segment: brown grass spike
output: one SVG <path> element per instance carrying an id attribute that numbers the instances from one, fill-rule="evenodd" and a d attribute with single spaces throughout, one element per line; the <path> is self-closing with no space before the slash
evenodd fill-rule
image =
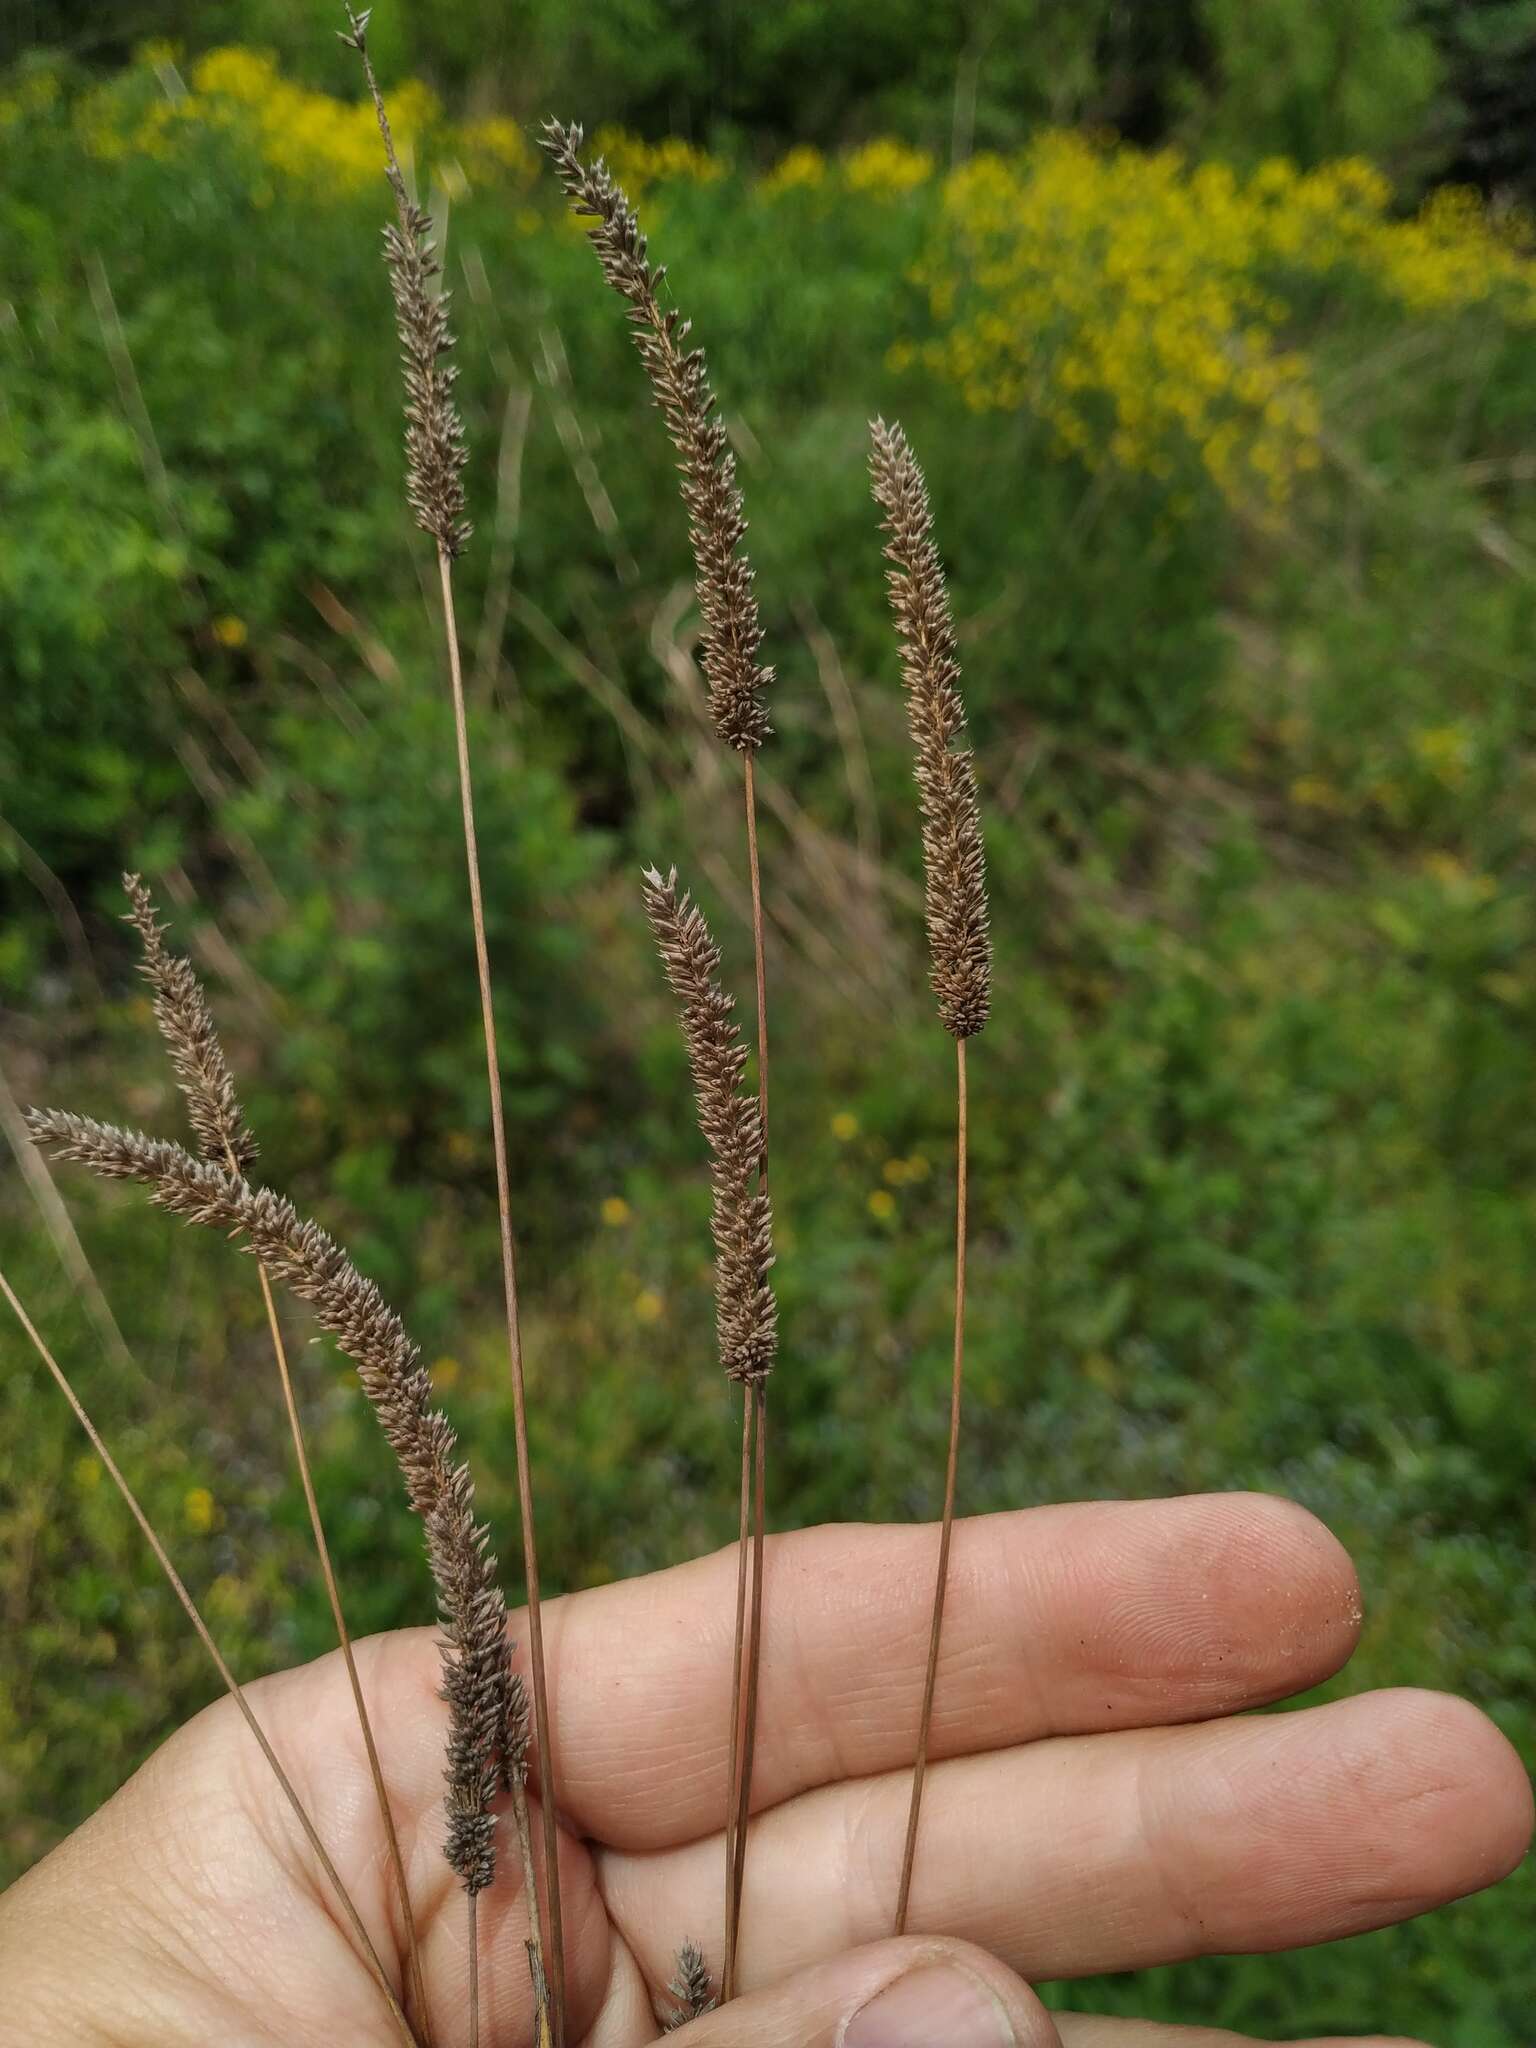
<path id="1" fill-rule="evenodd" d="M 543 1639 L 541 1597 L 505 1122 L 474 810 L 473 780 L 452 575 L 453 563 L 469 539 L 462 479 L 466 456 L 463 430 L 453 399 L 454 369 L 446 360 L 455 343 L 448 322 L 448 294 L 431 288 L 438 271 L 430 217 L 411 198 L 398 162 L 386 110 L 366 49 L 367 14 L 349 14 L 350 34 L 343 38 L 359 53 L 383 141 L 386 172 L 397 206 L 397 223 L 385 230 L 385 248 L 404 360 L 408 495 L 419 524 L 436 542 L 454 721 L 463 833 L 489 1089 L 520 1505 L 532 1683 L 532 1715 L 538 1755 L 544 1878 L 541 1956 L 533 1971 L 536 1995 L 547 1971 L 555 2048 L 564 2044 L 565 1988 L 557 1809 Z"/>
<path id="2" fill-rule="evenodd" d="M 443 1692 L 450 1711 L 446 1858 L 471 1896 L 491 1884 L 495 1863 L 495 1800 L 502 1781 L 502 1751 L 512 1681 L 505 1612 L 486 1530 L 475 1520 L 473 1484 L 450 1423 L 433 1402 L 429 1375 L 398 1317 L 335 1241 L 285 1199 L 173 1144 L 58 1110 L 29 1110 L 30 1134 L 57 1158 L 82 1163 L 102 1177 L 145 1185 L 154 1204 L 190 1222 L 240 1237 L 275 1280 L 313 1307 L 318 1321 L 353 1362 L 402 1472 L 410 1505 L 421 1519 L 442 1619 Z"/>
<path id="3" fill-rule="evenodd" d="M 645 874 L 645 907 L 676 1000 L 694 1084 L 698 1118 L 711 1152 L 718 1345 L 723 1368 L 744 1390 L 740 1567 L 747 1558 L 749 1497 L 752 1505 L 753 1614 L 742 1659 L 746 1580 L 738 1571 L 735 1675 L 742 1696 L 733 1696 L 727 1824 L 727 1916 L 722 2001 L 732 1997 L 745 1853 L 761 1641 L 765 1384 L 777 1354 L 777 1310 L 768 1276 L 773 1263 L 771 1206 L 762 1175 L 761 1099 L 741 1086 L 749 1052 L 733 1017 L 734 1004 L 719 983 L 720 956 L 700 910 L 678 891 L 675 869 L 665 879 L 654 868 Z"/>
<path id="4" fill-rule="evenodd" d="M 968 1039 L 985 1027 L 990 1007 L 991 953 L 980 815 L 973 756 L 957 744 L 965 730 L 954 629 L 923 476 L 900 427 L 872 422 L 872 490 L 884 517 L 890 600 L 900 647 L 921 812 L 931 978 L 942 1023 L 956 1041 L 957 1117 L 954 1330 L 949 1427 L 940 1541 L 910 1804 L 894 1921 L 897 1935 L 906 1929 L 929 1745 L 952 1540 L 963 1391 L 968 1193 Z"/>
<path id="5" fill-rule="evenodd" d="M 242 1112 L 232 1075 L 203 989 L 188 959 L 169 953 L 153 899 L 139 875 L 126 874 L 122 882 L 131 906 L 126 918 L 141 940 L 141 973 L 153 991 L 154 1012 L 204 1157 L 226 1164 L 232 1173 L 242 1174 L 257 1155 L 257 1144 Z M 286 1415 L 317 1556 L 358 1719 L 402 1913 L 411 2002 L 427 2048 L 432 2041 L 416 1925 L 403 1858 L 320 1511 L 286 1348 L 266 1268 L 258 1266 L 259 1283 Z"/>

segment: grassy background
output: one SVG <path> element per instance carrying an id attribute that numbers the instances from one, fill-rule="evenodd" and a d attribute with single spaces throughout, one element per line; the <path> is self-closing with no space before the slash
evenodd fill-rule
<path id="1" fill-rule="evenodd" d="M 978 43 L 892 15 L 889 70 L 868 76 L 824 9 L 723 45 L 682 6 L 647 15 L 652 67 L 560 38 L 561 9 L 526 9 L 529 78 L 485 78 L 464 49 L 377 21 L 402 105 L 420 179 L 446 217 L 479 533 L 461 579 L 525 1255 L 542 1524 L 556 1586 L 597 1583 L 721 1542 L 734 1516 L 731 1411 L 711 1363 L 706 1191 L 675 1032 L 639 915 L 638 866 L 676 859 L 718 920 L 745 992 L 740 855 L 728 780 L 700 722 L 687 553 L 663 439 L 615 308 L 508 119 L 554 106 L 631 124 L 614 148 L 709 354 L 740 453 L 777 689 L 766 777 L 783 1326 L 777 1520 L 930 1514 L 944 1417 L 949 1068 L 924 995 L 909 771 L 863 467 L 867 414 L 899 414 L 928 464 L 951 573 L 986 799 L 1000 976 L 994 1023 L 973 1061 L 977 1228 L 965 1506 L 1257 1485 L 1303 1499 L 1354 1548 L 1367 1592 L 1366 1640 L 1338 1689 L 1411 1681 L 1467 1692 L 1530 1754 L 1536 1733 L 1528 1332 L 1534 1316 L 1531 938 L 1536 276 L 1518 217 L 1423 195 L 1478 147 L 1460 48 L 1387 5 L 1359 10 L 1361 55 L 1327 45 L 1327 11 L 1288 4 L 1277 50 L 1212 5 L 1156 50 L 1069 35 L 1040 98 L 1046 16 Z M 335 58 L 275 4 L 242 24 L 148 9 L 142 28 L 272 43 L 277 57 L 105 45 L 50 8 L 0 90 L 8 176 L 1 199 L 0 1058 L 9 1095 L 178 1128 L 118 913 L 118 869 L 149 871 L 211 978 L 273 1178 L 326 1218 L 409 1314 L 513 1551 L 487 1133 L 428 566 L 404 516 L 374 147 Z M 259 1298 L 240 1259 L 73 1179 L 62 1190 L 141 1372 L 113 1361 L 10 1155 L 0 1159 L 0 1258 L 112 1430 L 244 1672 L 319 1653 L 328 1635 L 265 1368 Z M 0 1877 L 25 1868 L 209 1693 L 194 1651 L 59 1406 L 9 1333 L 0 1385 Z M 1216 1959 L 1071 1991 L 1075 2004 L 1287 2034 L 1380 2027 L 1464 2048 L 1514 2048 L 1536 1994 L 1531 1874 L 1425 1922 L 1285 1961 Z M 338 1358 L 303 1353 L 322 1487 L 358 1628 L 422 1619 L 429 1588 L 388 1464 Z M 1172 158 L 1080 139 L 1107 119 Z"/>

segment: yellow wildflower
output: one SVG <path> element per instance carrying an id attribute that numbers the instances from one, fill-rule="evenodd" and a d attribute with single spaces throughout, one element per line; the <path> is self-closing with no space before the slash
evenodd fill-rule
<path id="1" fill-rule="evenodd" d="M 682 138 L 670 137 L 654 143 L 615 127 L 603 127 L 593 138 L 593 151 L 605 157 L 613 174 L 632 200 L 655 184 L 670 182 L 710 183 L 723 176 L 725 167 L 720 160 Z"/>
<path id="2" fill-rule="evenodd" d="M 1513 320 L 1536 325 L 1536 273 L 1530 224 L 1513 214 L 1496 217 L 1471 193 L 1438 191 L 1412 221 L 1391 218 L 1391 188 L 1378 170 L 1356 158 L 1305 171 L 1276 158 L 1244 177 L 1224 163 L 1189 164 L 1174 150 L 1147 151 L 1046 130 L 1017 158 L 981 154 L 943 179 L 941 224 L 918 272 L 937 332 L 921 351 L 928 368 L 957 385 L 973 410 L 1032 408 L 1052 429 L 1059 448 L 1096 468 L 1110 464 L 1172 480 L 1192 461 L 1227 498 L 1276 509 L 1320 459 L 1321 410 L 1309 360 L 1280 340 L 1293 312 L 1278 278 L 1347 269 L 1415 313 L 1446 312 L 1496 299 Z"/>
<path id="3" fill-rule="evenodd" d="M 601 1218 L 605 1225 L 612 1227 L 621 1227 L 630 1221 L 632 1213 L 630 1206 L 622 1196 L 610 1195 L 602 1200 L 600 1207 Z"/>
<path id="4" fill-rule="evenodd" d="M 1470 733 L 1463 725 L 1450 724 L 1419 730 L 1413 737 L 1414 750 L 1422 764 L 1448 788 L 1461 788 L 1466 780 L 1472 763 L 1473 745 Z"/>
<path id="5" fill-rule="evenodd" d="M 790 190 L 818 187 L 824 183 L 827 173 L 826 159 L 820 150 L 807 145 L 797 145 L 789 150 L 759 181 L 759 191 L 771 196 Z"/>
<path id="6" fill-rule="evenodd" d="M 215 1527 L 218 1517 L 216 1503 L 210 1491 L 204 1487 L 198 1486 L 188 1490 L 184 1496 L 182 1505 L 184 1518 L 189 1528 L 200 1534 L 207 1534 Z"/>
<path id="7" fill-rule="evenodd" d="M 841 181 L 848 189 L 866 196 L 881 198 L 904 197 L 931 179 L 936 168 L 932 156 L 890 137 L 871 141 L 843 158 L 838 167 Z"/>

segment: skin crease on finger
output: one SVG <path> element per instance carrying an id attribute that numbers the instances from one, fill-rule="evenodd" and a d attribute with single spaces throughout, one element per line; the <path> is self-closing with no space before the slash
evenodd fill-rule
<path id="1" fill-rule="evenodd" d="M 1154 1722 L 1199 1723 L 1314 1682 L 1348 1657 L 1360 1616 L 1353 1570 L 1334 1539 L 1299 1508 L 1237 1494 L 1176 1502 L 1034 1510 L 961 1525 L 954 1629 L 941 1678 L 954 1703 L 939 1725 L 933 1823 L 965 1843 L 965 1857 L 929 1852 L 918 1923 L 966 1936 L 1042 1972 L 1018 1931 L 1072 1914 L 1105 1942 L 1109 1968 L 1191 1948 L 1206 1889 L 1222 1904 L 1247 1881 L 1207 1854 L 1251 1810 L 1261 1818 L 1264 1860 L 1291 1868 L 1295 1900 L 1341 1903 L 1316 1877 L 1319 1830 L 1297 1832 L 1286 1792 L 1317 1766 L 1308 1748 L 1319 1715 L 1354 1715 L 1315 1790 L 1336 1837 L 1350 1797 L 1384 1802 L 1369 1905 L 1381 1921 L 1452 1895 L 1424 1882 L 1425 1842 L 1467 1837 L 1469 1854 L 1442 1885 L 1490 1883 L 1513 1850 L 1530 1794 L 1502 1739 L 1470 1708 L 1424 1695 L 1388 1695 L 1291 1716 L 1134 1730 Z M 98 1969 L 120 2021 L 143 1999 L 195 2024 L 66 2034 L 45 1978 L 23 2030 L 0 2041 L 222 2042 L 332 2048 L 338 1989 L 361 1975 L 254 1749 L 226 1703 L 192 1722 L 88 1825 L 0 1902 L 0 1981 L 38 1983 L 42 1957 L 70 1948 L 53 1976 L 78 2007 Z M 731 1552 L 650 1579 L 550 1605 L 562 1779 L 575 1778 L 572 1821 L 595 1844 L 642 1840 L 649 1854 L 565 1844 L 573 2001 L 597 2048 L 632 2048 L 685 1932 L 717 1949 Z M 836 1528 L 779 1540 L 770 1563 L 770 1611 L 778 1615 L 782 1719 L 768 1720 L 759 1798 L 789 1802 L 759 1821 L 757 1922 L 786 1937 L 775 1965 L 815 1964 L 806 1925 L 843 1947 L 886 1931 L 887 1900 L 863 1930 L 817 1901 L 817 1875 L 855 1845 L 876 1890 L 895 1867 L 883 1828 L 900 1824 L 921 1650 L 901 1640 L 926 1608 L 924 1577 L 903 1560 L 931 1552 L 932 1531 Z M 432 1632 L 416 1630 L 358 1646 L 365 1690 L 391 1704 L 382 1724 L 386 1768 L 423 1927 L 433 2004 L 452 2018 L 463 1983 L 463 1906 L 440 1854 L 442 1715 Z M 249 1688 L 386 1954 L 399 1944 L 345 1677 L 335 1657 Z M 524 2042 L 523 1903 L 510 1873 L 487 1903 L 489 2041 Z M 945 1876 L 1002 1824 L 1047 1876 L 1043 1898 L 1020 1886 L 995 1926 Z M 1163 1810 L 1192 1824 L 1186 1877 L 1137 1848 L 1126 1824 Z M 1153 1792 L 1114 1763 L 1140 1744 L 1167 1755 Z M 1229 1946 L 1285 1945 L 1284 1924 L 1267 1940 L 1213 1922 L 1201 1936 Z M 69 1935 L 85 1898 L 94 1901 L 91 1953 L 76 1958 Z M 1300 1745 L 1255 1777 L 1251 1744 L 1280 1738 Z M 662 1811 L 657 1791 L 671 1773 L 684 1817 Z M 749 1957 L 749 1982 L 765 1983 L 771 1959 Z M 1177 1760 L 1216 1752 L 1181 1780 Z M 839 1768 L 875 1775 L 839 1789 Z M 863 1802 L 854 1830 L 837 1800 Z M 813 1842 L 796 1834 L 821 1809 Z M 1095 1860 L 1083 1870 L 1085 1820 Z"/>

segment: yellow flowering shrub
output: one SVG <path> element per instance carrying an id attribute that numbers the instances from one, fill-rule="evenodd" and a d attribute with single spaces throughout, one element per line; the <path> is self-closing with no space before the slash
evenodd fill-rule
<path id="1" fill-rule="evenodd" d="M 1536 322 L 1536 264 L 1529 225 L 1513 215 L 1495 219 L 1471 192 L 1439 190 L 1414 218 L 1394 218 L 1391 185 L 1370 163 L 1351 157 L 1305 171 L 1276 158 L 1243 175 L 1222 162 L 1191 163 L 1174 150 L 1148 152 L 1074 131 L 1047 130 L 1015 158 L 984 154 L 944 174 L 930 155 L 893 138 L 876 138 L 833 160 L 806 145 L 791 149 L 752 186 L 759 204 L 793 192 L 814 194 L 814 211 L 857 223 L 873 205 L 893 224 L 908 205 L 919 237 L 933 224 L 916 276 L 932 316 L 928 335 L 896 342 L 891 367 L 919 366 L 958 387 L 976 410 L 1030 410 L 1048 424 L 1057 447 L 1095 468 L 1115 467 L 1169 480 L 1174 505 L 1193 470 L 1230 501 L 1280 510 L 1320 455 L 1323 429 L 1315 363 L 1296 339 L 1307 281 L 1347 276 L 1402 311 L 1428 320 L 1496 298 L 1514 322 Z M 236 46 L 208 51 L 183 79 L 170 46 L 145 46 L 127 77 L 85 93 L 74 107 L 78 133 L 98 156 L 168 155 L 197 132 L 221 128 L 247 135 L 271 177 L 319 194 L 367 188 L 380 178 L 379 137 L 366 98 L 340 99 L 288 80 L 268 53 Z M 410 82 L 390 90 L 391 119 L 406 154 L 433 154 L 436 176 L 455 199 L 477 185 L 518 194 L 511 217 L 523 234 L 571 230 L 564 208 L 536 206 L 539 154 L 517 124 L 500 116 L 451 125 L 428 87 Z M 680 138 L 652 141 L 606 127 L 593 142 L 638 202 L 665 184 L 713 185 L 727 170 L 721 159 Z M 52 82 L 29 84 L 0 119 L 31 111 Z"/>
<path id="2" fill-rule="evenodd" d="M 758 190 L 770 197 L 786 191 L 820 187 L 825 183 L 828 172 L 827 160 L 821 151 L 810 145 L 798 145 L 788 150 L 758 181 Z"/>
<path id="3" fill-rule="evenodd" d="M 1346 268 L 1412 313 L 1447 313 L 1498 297 L 1517 321 L 1536 319 L 1536 272 L 1518 223 L 1495 223 L 1472 194 L 1440 191 L 1411 221 L 1390 218 L 1391 186 L 1371 165 L 1349 158 L 1306 172 L 1275 159 L 1244 178 L 1222 162 L 1192 165 L 1175 151 L 1146 152 L 1069 132 L 1048 132 L 1018 159 L 979 156 L 943 179 L 938 233 L 919 273 L 938 331 L 917 353 L 932 371 L 956 383 L 977 410 L 1030 408 L 1051 424 L 1058 446 L 1088 461 L 1167 476 L 1192 457 L 1227 497 L 1283 506 L 1298 475 L 1319 461 L 1320 409 L 1312 363 L 1286 336 L 1294 310 L 1287 282 Z"/>
<path id="4" fill-rule="evenodd" d="M 704 184 L 715 182 L 724 175 L 725 166 L 720 159 L 688 142 L 676 137 L 652 143 L 619 128 L 605 127 L 597 131 L 592 142 L 593 150 L 605 157 L 616 179 L 633 200 L 654 185 L 674 181 Z"/>
<path id="5" fill-rule="evenodd" d="M 197 60 L 183 82 L 166 46 L 145 46 L 127 84 L 145 86 L 144 73 L 153 74 L 154 94 L 124 90 L 117 80 L 84 96 L 76 108 L 76 130 L 93 154 L 112 160 L 135 154 L 165 157 L 200 131 L 221 128 L 248 134 L 266 167 L 275 174 L 324 189 L 356 190 L 377 182 L 382 173 L 379 134 L 373 109 L 366 99 L 345 100 L 286 79 L 269 53 L 237 46 L 214 49 Z M 389 91 L 390 121 L 403 156 L 420 155 L 428 143 L 469 183 L 529 183 L 538 172 L 533 149 L 514 121 L 492 117 L 454 126 L 445 122 L 438 98 L 421 82 L 409 81 Z"/>
<path id="6" fill-rule="evenodd" d="M 934 174 L 935 166 L 932 156 L 893 139 L 885 138 L 873 140 L 842 158 L 838 166 L 840 182 L 848 191 L 875 198 L 904 198 L 928 182 Z"/>

